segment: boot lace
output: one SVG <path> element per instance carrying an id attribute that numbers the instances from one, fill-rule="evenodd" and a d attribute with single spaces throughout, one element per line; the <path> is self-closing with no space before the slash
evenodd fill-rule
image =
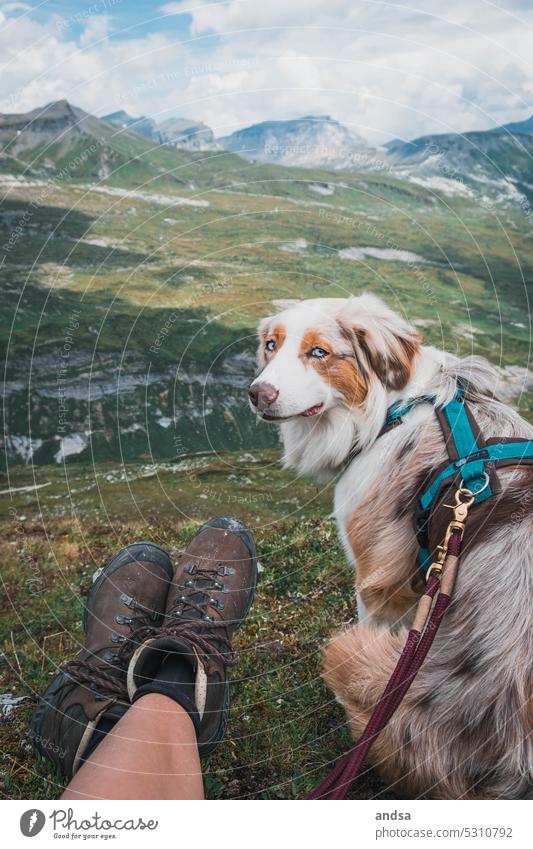
<path id="1" fill-rule="evenodd" d="M 72 660 L 63 665 L 62 670 L 78 683 L 87 687 L 95 692 L 95 699 L 100 700 L 110 697 L 127 699 L 127 688 L 123 673 L 129 658 L 137 646 L 137 642 L 131 643 L 135 635 L 141 635 L 144 631 L 150 632 L 154 629 L 151 624 L 157 615 L 154 611 L 138 602 L 135 598 L 122 594 L 120 601 L 130 609 L 132 615 L 128 616 L 120 614 L 115 617 L 117 624 L 128 625 L 130 632 L 129 636 L 113 634 L 113 645 L 105 648 L 103 657 L 99 655 L 92 655 L 86 658 Z M 119 650 L 115 650 L 116 643 L 121 643 Z"/>
<path id="2" fill-rule="evenodd" d="M 223 603 L 214 598 L 210 591 L 214 590 L 224 592 L 226 588 L 220 580 L 221 575 L 233 573 L 230 567 L 218 562 L 213 569 L 191 564 L 185 567 L 186 574 L 193 576 L 177 587 L 185 592 L 174 599 L 162 625 L 156 627 L 149 621 L 154 619 L 153 613 L 135 600 L 122 595 L 122 600 L 139 613 L 138 617 L 116 617 L 119 624 L 129 624 L 131 632 L 128 637 L 122 637 L 118 651 L 112 653 L 114 667 L 97 656 L 71 661 L 62 668 L 78 683 L 86 686 L 95 691 L 95 699 L 116 698 L 127 700 L 128 696 L 124 671 L 138 646 L 147 640 L 170 636 L 176 638 L 201 660 L 208 675 L 214 666 L 221 665 L 225 668 L 236 663 L 235 655 L 228 631 L 228 623 L 210 616 L 206 610 L 211 607 L 218 611 L 224 608 Z"/>

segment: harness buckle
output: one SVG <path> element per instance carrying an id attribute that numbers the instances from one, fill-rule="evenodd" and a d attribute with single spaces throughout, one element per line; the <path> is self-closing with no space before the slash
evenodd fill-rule
<path id="1" fill-rule="evenodd" d="M 451 537 L 454 532 L 459 532 L 461 540 L 464 534 L 466 521 L 469 510 L 475 499 L 475 494 L 470 490 L 465 487 L 460 487 L 455 494 L 455 505 L 442 505 L 453 510 L 454 517 L 449 523 L 447 527 L 443 543 L 437 547 L 438 554 L 435 562 L 430 565 L 426 575 L 426 583 L 432 573 L 438 573 L 439 577 L 442 572 L 446 558 Z"/>
<path id="2" fill-rule="evenodd" d="M 456 491 L 455 496 L 455 505 L 444 504 L 443 506 L 453 510 L 454 514 L 454 520 L 450 523 L 449 528 L 452 524 L 456 523 L 464 525 L 471 505 L 474 503 L 476 494 L 469 489 L 461 485 Z"/>
<path id="3" fill-rule="evenodd" d="M 463 487 L 461 487 L 456 493 L 456 503 L 453 508 L 454 516 L 454 520 L 452 524 L 458 524 L 463 525 L 463 532 L 464 530 L 464 524 L 468 515 L 469 510 L 475 499 L 475 495 L 469 490 Z"/>

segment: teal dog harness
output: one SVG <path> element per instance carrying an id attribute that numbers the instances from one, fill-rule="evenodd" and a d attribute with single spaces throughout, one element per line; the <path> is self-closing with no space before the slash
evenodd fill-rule
<path id="1" fill-rule="evenodd" d="M 443 493 L 452 487 L 456 489 L 463 486 L 470 490 L 474 496 L 474 503 L 479 504 L 495 495 L 499 490 L 496 468 L 533 463 L 533 440 L 522 438 L 492 438 L 485 440 L 465 399 L 463 390 L 459 388 L 453 399 L 448 404 L 434 409 L 444 436 L 448 459 L 440 467 L 430 473 L 429 479 L 424 482 L 417 506 L 415 525 L 418 543 L 420 547 L 419 560 L 420 568 L 425 575 L 432 561 L 429 545 L 429 524 L 433 510 Z M 435 402 L 435 396 L 423 395 L 405 402 L 399 400 L 388 409 L 385 422 L 379 436 L 398 426 L 410 411 L 421 404 Z"/>

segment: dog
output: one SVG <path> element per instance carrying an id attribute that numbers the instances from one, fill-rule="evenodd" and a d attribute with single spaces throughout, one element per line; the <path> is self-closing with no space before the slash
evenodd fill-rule
<path id="1" fill-rule="evenodd" d="M 336 632 L 325 649 L 323 676 L 345 710 L 354 740 L 360 736 L 399 659 L 424 584 L 417 565 L 418 548 L 413 518 L 421 481 L 448 457 L 434 409 L 451 401 L 459 383 L 485 437 L 533 437 L 533 428 L 494 394 L 498 379 L 495 369 L 480 357 L 459 358 L 423 344 L 415 328 L 372 294 L 344 299 L 328 298 L 295 302 L 259 323 L 258 375 L 249 388 L 250 407 L 260 419 L 280 426 L 286 468 L 334 482 L 334 512 L 343 549 L 356 570 L 358 623 Z M 454 595 L 429 654 L 405 698 L 371 750 L 370 758 L 389 786 L 412 797 L 467 799 L 532 797 L 533 777 L 533 547 L 533 467 L 513 466 L 499 471 L 500 493 L 472 509 L 468 522 L 469 544 L 463 556 Z M 428 395 L 435 399 L 412 409 L 399 426 L 379 437 L 388 409 L 395 401 Z"/>

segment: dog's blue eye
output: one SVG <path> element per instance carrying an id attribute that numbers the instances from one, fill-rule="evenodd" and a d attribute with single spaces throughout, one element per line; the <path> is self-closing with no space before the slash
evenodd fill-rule
<path id="1" fill-rule="evenodd" d="M 267 341 L 265 346 L 267 351 L 274 351 L 276 346 L 275 340 L 271 339 Z"/>
<path id="2" fill-rule="evenodd" d="M 313 347 L 310 353 L 312 357 L 316 358 L 321 359 L 327 356 L 328 354 L 329 353 L 322 348 L 318 347 Z"/>

